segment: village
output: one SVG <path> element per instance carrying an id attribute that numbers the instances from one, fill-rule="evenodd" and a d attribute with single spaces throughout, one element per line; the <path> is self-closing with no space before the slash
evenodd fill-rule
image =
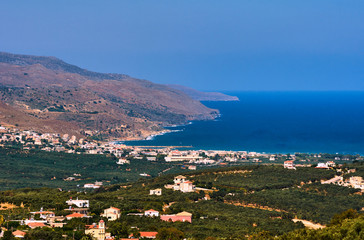
<path id="1" fill-rule="evenodd" d="M 72 197 L 63 204 L 67 207 L 63 210 L 70 214 L 63 216 L 57 216 L 53 210 L 45 210 L 42 208 L 38 211 L 29 212 L 29 219 L 8 219 L 8 221 L 19 223 L 19 229 L 12 229 L 12 235 L 16 238 L 23 239 L 27 233 L 28 229 L 45 228 L 63 228 L 67 223 L 73 219 L 84 219 L 96 217 L 90 211 L 90 201 L 86 199 L 72 198 Z M 85 226 L 85 235 L 88 235 L 97 240 L 110 240 L 115 239 L 108 230 L 107 223 L 111 221 L 115 221 L 119 219 L 122 213 L 120 209 L 115 207 L 110 206 L 109 208 L 103 210 L 99 217 L 102 219 L 97 222 Z M 153 209 L 146 209 L 139 213 L 128 213 L 127 216 L 137 216 L 145 218 L 158 218 L 162 221 L 171 222 L 179 222 L 192 223 L 192 214 L 186 211 L 184 211 L 174 214 L 165 214 Z M 166 185 L 165 188 L 184 193 L 189 193 L 202 190 L 210 191 L 212 190 L 197 188 L 185 177 L 180 174 L 173 179 L 174 184 Z M 128 239 L 153 239 L 157 237 L 158 232 L 154 231 L 140 231 L 137 236 L 130 234 Z M 162 189 L 150 189 L 149 195 L 153 195 L 162 196 Z M 7 229 L 4 228 L 0 237 L 1 238 Z M 136 225 L 135 229 L 139 229 Z M 167 208 L 171 205 L 164 207 Z"/>

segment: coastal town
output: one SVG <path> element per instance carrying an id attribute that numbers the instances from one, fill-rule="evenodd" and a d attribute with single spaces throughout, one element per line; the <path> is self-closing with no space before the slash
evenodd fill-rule
<path id="1" fill-rule="evenodd" d="M 0 126 L 0 147 L 15 147 L 27 151 L 34 151 L 57 152 L 69 154 L 104 155 L 111 155 L 115 160 L 113 165 L 129 169 L 132 162 L 144 160 L 149 162 L 178 164 L 177 166 L 190 172 L 213 167 L 219 167 L 248 165 L 277 166 L 290 172 L 298 171 L 298 169 L 314 169 L 335 171 L 335 176 L 328 178 L 323 176 L 319 182 L 323 185 L 329 184 L 360 190 L 356 194 L 362 195 L 364 191 L 364 182 L 362 177 L 355 175 L 356 170 L 345 167 L 346 163 L 363 160 L 361 155 L 327 154 L 323 153 L 311 154 L 303 154 L 299 153 L 291 154 L 273 154 L 242 151 L 202 150 L 179 149 L 175 147 L 128 146 L 117 142 L 101 142 L 90 139 L 92 138 L 79 139 L 75 136 L 52 134 L 43 134 L 32 131 L 21 131 Z M 96 211 L 86 195 L 97 192 L 107 187 L 107 182 L 98 181 L 86 183 L 78 189 L 78 194 L 84 194 L 82 198 L 71 198 L 58 204 L 58 211 L 51 207 L 38 209 L 24 207 L 23 203 L 16 205 L 9 203 L 2 203 L 0 210 L 11 209 L 23 209 L 22 218 L 15 216 L 7 216 L 6 221 L 16 225 L 12 227 L 3 227 L 0 237 L 4 237 L 5 232 L 18 239 L 26 238 L 29 231 L 37 229 L 66 229 L 75 221 L 80 221 L 84 223 L 83 234 L 97 240 L 121 239 L 112 234 L 116 232 L 108 226 L 114 221 L 118 221 L 122 218 L 138 217 L 142 219 L 154 218 L 161 222 L 194 224 L 194 215 L 187 209 L 179 208 L 172 213 L 169 209 L 175 202 L 166 203 L 162 209 L 156 210 L 152 208 L 139 208 L 132 212 L 124 211 L 114 205 L 104 209 L 100 212 Z M 160 187 L 147 189 L 147 192 L 142 193 L 139 197 L 165 197 L 164 194 L 170 195 L 171 191 L 183 194 L 193 194 L 197 196 L 195 203 L 211 200 L 212 196 L 216 197 L 219 191 L 216 187 L 204 185 L 186 175 L 180 174 L 168 179 L 167 183 Z M 136 224 L 128 234 L 128 239 L 156 239 L 159 232 L 154 228 L 140 230 L 142 226 Z M 83 175 L 76 173 L 63 179 L 64 182 L 78 181 Z M 151 176 L 147 171 L 139 175 L 141 179 Z M 269 209 L 268 207 L 253 205 L 246 205 L 247 207 Z M 239 174 L 249 173 L 251 171 L 235 171 Z M 235 193 L 231 192 L 226 195 L 234 197 Z M 120 189 L 128 188 L 128 185 L 122 185 Z M 313 184 L 309 181 L 303 184 Z M 60 187 L 58 191 L 63 192 Z M 164 172 L 168 172 L 167 168 Z"/>
<path id="2" fill-rule="evenodd" d="M 72 154 L 92 154 L 109 155 L 114 156 L 116 165 L 123 166 L 127 166 L 132 161 L 145 160 L 153 162 L 161 161 L 168 163 L 183 163 L 183 168 L 190 170 L 196 170 L 200 167 L 213 166 L 220 166 L 249 163 L 258 164 L 281 164 L 288 169 L 295 169 L 301 167 L 314 167 L 324 169 L 329 169 L 339 167 L 345 162 L 358 161 L 363 160 L 363 157 L 359 155 L 317 154 L 275 154 L 241 151 L 211 150 L 187 150 L 179 149 L 178 146 L 157 147 L 139 146 L 128 146 L 118 142 L 100 142 L 89 138 L 85 139 L 74 136 L 56 134 L 52 133 L 40 133 L 33 131 L 21 131 L 15 128 L 7 128 L 0 125 L 0 147 L 11 146 L 17 146 L 24 150 L 36 149 L 41 151 L 54 152 L 62 152 Z M 336 176 L 335 180 L 332 180 L 328 183 L 337 184 L 343 186 L 351 186 L 357 188 L 364 189 L 363 184 L 363 180 L 356 176 L 351 180 L 344 180 L 341 176 Z M 104 185 L 102 181 L 95 181 L 97 182 L 84 184 L 83 188 L 93 189 L 97 189 Z M 72 175 L 64 179 L 64 181 L 74 181 L 82 177 L 77 172 Z M 146 172 L 140 174 L 141 178 L 151 176 Z"/>

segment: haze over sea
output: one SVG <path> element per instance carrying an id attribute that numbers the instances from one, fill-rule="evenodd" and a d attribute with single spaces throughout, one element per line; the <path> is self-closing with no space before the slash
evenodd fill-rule
<path id="1" fill-rule="evenodd" d="M 239 96 L 240 102 L 202 102 L 210 108 L 220 109 L 221 117 L 213 121 L 196 121 L 189 125 L 170 128 L 178 131 L 155 137 L 150 140 L 124 142 L 129 145 L 165 146 L 172 145 L 193 146 L 193 149 L 218 150 L 240 150 L 273 153 L 283 153 L 306 152 L 317 153 L 322 152 L 331 153 L 364 154 L 364 92 L 229 92 L 230 95 Z"/>

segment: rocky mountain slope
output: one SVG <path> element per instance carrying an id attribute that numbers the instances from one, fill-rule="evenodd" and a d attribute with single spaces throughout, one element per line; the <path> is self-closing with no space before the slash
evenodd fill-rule
<path id="1" fill-rule="evenodd" d="M 173 124 L 180 124 L 190 120 L 197 120 L 212 119 L 218 114 L 217 110 L 210 109 L 181 91 L 145 80 L 136 79 L 123 74 L 112 74 L 92 72 L 64 62 L 56 58 L 13 54 L 0 52 L 0 124 L 16 125 L 20 128 L 31 128 L 35 130 L 42 130 L 47 129 L 51 132 L 69 133 L 69 131 L 81 134 L 85 132 L 101 137 L 111 137 L 128 139 L 145 137 L 150 134 L 162 130 L 162 126 Z M 61 130 L 59 126 L 68 126 Z"/>
<path id="2" fill-rule="evenodd" d="M 239 98 L 235 96 L 232 96 L 218 92 L 202 92 L 185 86 L 179 85 L 166 85 L 177 90 L 179 90 L 190 96 L 192 98 L 199 101 L 239 101 Z"/>

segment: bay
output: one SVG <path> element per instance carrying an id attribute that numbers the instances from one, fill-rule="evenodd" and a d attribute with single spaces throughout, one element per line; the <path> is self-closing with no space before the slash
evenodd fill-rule
<path id="1" fill-rule="evenodd" d="M 192 146 L 192 149 L 250 151 L 273 153 L 285 153 L 304 152 L 317 153 L 322 152 L 329 153 L 364 154 L 364 92 L 229 92 L 228 94 L 239 96 L 240 102 L 202 102 L 208 107 L 220 110 L 221 117 L 213 121 L 196 121 L 188 125 L 168 128 L 176 131 L 167 134 L 155 137 L 150 140 L 124 142 L 129 145 L 164 146 L 170 145 L 175 146 Z"/>

